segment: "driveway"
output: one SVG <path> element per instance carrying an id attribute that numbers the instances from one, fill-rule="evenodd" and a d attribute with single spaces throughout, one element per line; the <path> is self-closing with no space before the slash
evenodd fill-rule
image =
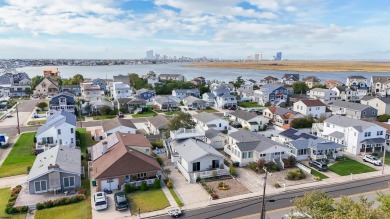
<path id="1" fill-rule="evenodd" d="M 20 126 L 23 126 L 24 123 L 26 123 L 30 116 L 36 105 L 40 100 L 18 100 L 18 101 L 20 104 L 18 106 L 19 122 Z M 17 117 L 16 110 L 10 113 L 13 116 L 9 118 L 5 118 L 0 124 L 2 126 L 17 126 Z"/>
<path id="2" fill-rule="evenodd" d="M 165 167 L 171 169 L 171 173 L 169 176 L 173 182 L 174 188 L 177 194 L 181 199 L 187 209 L 195 208 L 199 207 L 203 207 L 209 204 L 209 197 L 208 193 L 204 190 L 202 186 L 196 183 L 190 184 L 188 182 L 180 172 L 172 166 L 168 167 Z"/>
<path id="3" fill-rule="evenodd" d="M 8 177 L 0 178 L 0 188 L 12 187 L 10 188 L 12 188 L 18 185 L 21 185 L 25 183 L 28 175 L 27 174 L 23 174 L 21 175 L 14 176 Z"/>
<path id="4" fill-rule="evenodd" d="M 130 210 L 118 211 L 115 210 L 115 205 L 113 196 L 115 196 L 113 194 L 109 194 L 107 195 L 108 201 L 108 208 L 104 210 L 98 211 L 94 210 L 93 207 L 93 197 L 91 197 L 92 214 L 92 218 L 95 219 L 113 219 L 126 218 L 130 218 L 131 216 Z"/>
<path id="5" fill-rule="evenodd" d="M 246 187 L 252 192 L 260 192 L 262 191 L 263 181 L 262 176 L 263 178 L 263 174 L 257 174 L 255 173 L 251 170 L 244 168 L 236 168 L 236 171 L 238 175 L 237 180 L 238 180 Z"/>

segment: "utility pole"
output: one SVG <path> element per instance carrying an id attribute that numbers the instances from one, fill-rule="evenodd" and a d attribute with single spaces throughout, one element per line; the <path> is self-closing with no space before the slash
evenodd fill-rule
<path id="1" fill-rule="evenodd" d="M 80 126 L 82 129 L 82 121 L 81 108 L 81 104 L 79 96 L 78 97 L 78 107 L 80 122 Z"/>
<path id="2" fill-rule="evenodd" d="M 20 127 L 19 120 L 18 107 L 18 103 L 16 103 L 16 107 L 17 121 L 17 126 L 18 134 L 20 134 Z"/>
<path id="3" fill-rule="evenodd" d="M 382 176 L 384 174 L 385 164 L 386 149 L 388 142 L 388 140 L 385 140 L 384 148 L 383 153 L 385 154 L 383 154 L 382 169 Z"/>
<path id="4" fill-rule="evenodd" d="M 263 169 L 265 172 L 264 180 L 263 185 L 263 193 L 262 202 L 261 211 L 261 215 L 260 219 L 265 219 L 265 203 L 266 205 L 265 198 L 266 194 L 265 191 L 266 193 L 266 188 L 268 173 L 267 169 L 264 166 Z"/>

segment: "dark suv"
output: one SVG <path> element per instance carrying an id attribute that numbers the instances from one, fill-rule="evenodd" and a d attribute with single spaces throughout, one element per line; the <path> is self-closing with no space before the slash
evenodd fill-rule
<path id="1" fill-rule="evenodd" d="M 117 211 L 120 210 L 124 210 L 128 209 L 129 206 L 128 203 L 127 199 L 126 194 L 125 192 L 118 192 L 114 194 L 115 208 Z"/>
<path id="2" fill-rule="evenodd" d="M 314 168 L 320 171 L 327 171 L 328 168 L 327 164 L 321 161 L 312 161 L 314 162 L 309 162 L 309 166 Z"/>

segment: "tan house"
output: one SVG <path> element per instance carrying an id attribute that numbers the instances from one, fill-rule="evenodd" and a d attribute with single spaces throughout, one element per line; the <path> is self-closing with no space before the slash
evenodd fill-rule
<path id="1" fill-rule="evenodd" d="M 145 181 L 148 185 L 152 185 L 155 179 L 161 175 L 161 167 L 155 159 L 151 156 L 152 148 L 151 144 L 144 135 L 123 133 L 116 132 L 100 142 L 93 146 L 90 152 L 92 160 L 92 169 L 91 173 L 96 181 L 97 187 L 97 191 L 103 191 L 104 189 L 113 190 L 121 189 L 121 188 L 125 183 L 134 185 L 140 187 L 142 182 Z"/>
<path id="2" fill-rule="evenodd" d="M 319 79 L 315 76 L 309 76 L 307 77 L 302 79 L 302 80 L 308 87 L 309 88 L 311 89 L 312 88 L 316 85 L 319 85 L 321 81 L 320 79 Z"/>
<path id="3" fill-rule="evenodd" d="M 50 78 L 45 78 L 35 87 L 34 94 L 39 95 L 48 96 L 46 95 L 52 94 L 50 95 L 55 95 L 59 93 L 60 88 L 57 82 Z"/>
<path id="4" fill-rule="evenodd" d="M 343 86 L 344 83 L 336 80 L 330 79 L 332 80 L 328 80 L 324 82 L 324 86 L 325 85 L 327 89 L 331 89 L 335 87 L 342 86 Z"/>

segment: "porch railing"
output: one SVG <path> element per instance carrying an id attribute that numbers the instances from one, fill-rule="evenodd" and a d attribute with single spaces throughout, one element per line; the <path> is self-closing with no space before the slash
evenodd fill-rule
<path id="1" fill-rule="evenodd" d="M 214 173 L 216 172 L 216 175 L 219 176 L 223 176 L 230 175 L 229 173 L 229 169 L 226 165 L 222 166 L 225 168 L 221 169 L 219 168 L 212 170 L 197 172 L 193 173 L 193 178 L 195 179 L 199 178 L 198 177 L 202 179 L 205 178 L 209 178 L 214 177 Z"/>
<path id="2" fill-rule="evenodd" d="M 153 185 L 155 180 L 156 180 L 156 178 L 152 178 L 152 179 L 141 180 L 130 182 L 124 182 L 126 183 L 122 184 L 121 189 L 121 191 L 124 191 L 125 185 L 128 184 L 132 186 L 139 187 L 141 186 L 142 182 L 146 182 L 146 183 L 148 186 Z"/>
<path id="3" fill-rule="evenodd" d="M 178 169 L 183 175 L 187 180 L 190 184 L 191 182 L 191 178 L 187 171 L 185 169 L 179 162 L 175 162 L 176 166 Z"/>

